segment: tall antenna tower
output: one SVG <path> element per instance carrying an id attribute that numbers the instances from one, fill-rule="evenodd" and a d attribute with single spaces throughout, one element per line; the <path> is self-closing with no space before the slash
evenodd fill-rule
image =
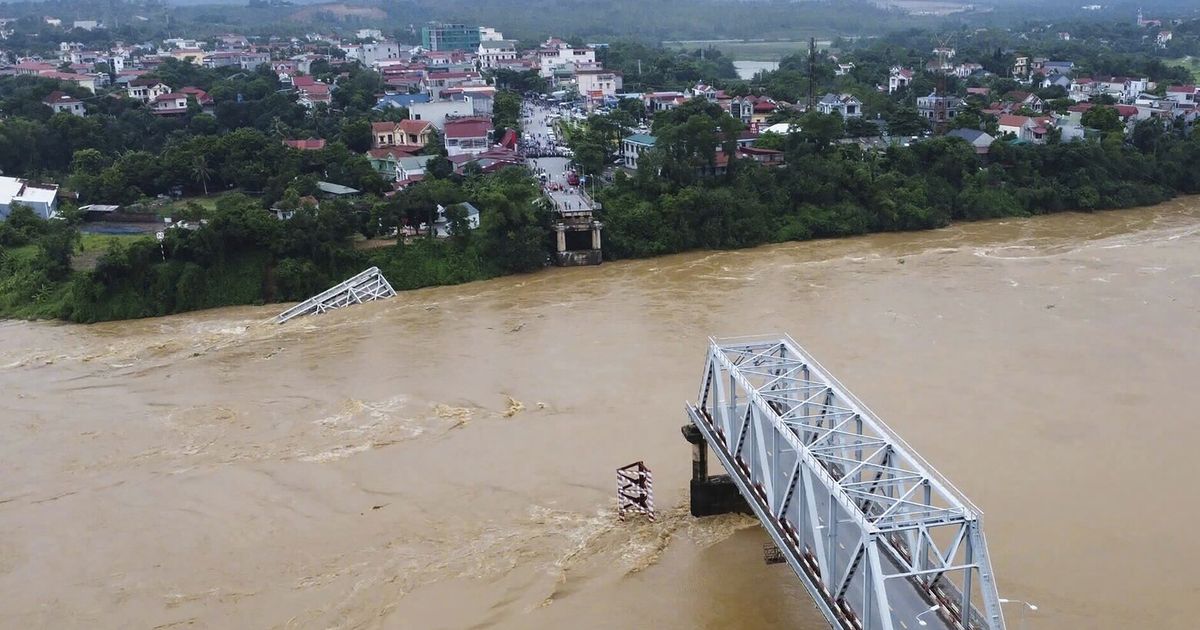
<path id="1" fill-rule="evenodd" d="M 808 90 L 807 111 L 811 111 L 815 106 L 815 68 L 816 58 L 815 37 L 810 37 L 808 72 Z"/>
<path id="2" fill-rule="evenodd" d="M 938 47 L 934 51 L 938 61 L 936 97 L 934 104 L 934 123 L 935 131 L 940 134 L 945 133 L 948 123 L 948 108 L 947 79 L 949 64 L 949 60 L 953 55 L 953 49 L 949 47 L 953 36 L 949 35 L 940 39 Z"/>

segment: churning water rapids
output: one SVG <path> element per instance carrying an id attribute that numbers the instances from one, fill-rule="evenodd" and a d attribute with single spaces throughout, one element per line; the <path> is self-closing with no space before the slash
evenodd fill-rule
<path id="1" fill-rule="evenodd" d="M 690 449 L 680 436 L 684 400 L 696 396 L 707 337 L 789 332 L 982 508 L 1001 596 L 1037 602 L 1028 628 L 1194 628 L 1200 546 L 1195 540 L 1200 351 L 1200 198 L 1186 198 L 1146 209 L 966 224 L 935 231 L 787 244 L 742 251 L 696 253 L 409 292 L 395 298 L 275 326 L 276 306 L 238 308 L 90 326 L 0 322 L 0 626 L 7 628 L 822 628 L 822 620 L 787 566 L 762 563 L 763 531 L 747 516 L 692 519 L 685 511 Z M 615 520 L 614 468 L 643 459 L 654 471 L 658 522 Z"/>

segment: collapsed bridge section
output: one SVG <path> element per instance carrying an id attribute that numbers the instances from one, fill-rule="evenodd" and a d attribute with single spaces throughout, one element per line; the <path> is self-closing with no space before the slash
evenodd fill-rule
<path id="1" fill-rule="evenodd" d="M 982 527 L 982 513 L 791 338 L 782 337 L 711 340 L 697 403 L 686 406 L 689 419 L 724 467 L 752 512 L 759 518 L 785 560 L 797 574 L 832 627 L 842 630 L 902 630 L 919 626 L 965 630 L 1002 630 L 1005 626 Z"/>

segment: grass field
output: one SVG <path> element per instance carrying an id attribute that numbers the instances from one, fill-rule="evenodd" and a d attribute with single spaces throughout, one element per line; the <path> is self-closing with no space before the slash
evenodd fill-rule
<path id="1" fill-rule="evenodd" d="M 783 57 L 794 53 L 806 51 L 809 44 L 808 40 L 764 41 L 708 40 L 664 41 L 664 47 L 693 50 L 698 49 L 714 48 L 733 60 L 760 61 L 778 61 Z M 828 47 L 831 41 L 818 39 L 816 45 L 820 48 Z"/>
<path id="2" fill-rule="evenodd" d="M 179 209 L 183 209 L 190 203 L 195 203 L 207 210 L 211 210 L 215 209 L 217 202 L 225 193 L 218 193 L 207 196 L 186 197 L 178 199 L 163 207 L 159 212 L 159 216 L 170 216 L 173 211 L 177 213 Z"/>
<path id="3" fill-rule="evenodd" d="M 71 260 L 71 268 L 76 271 L 88 271 L 94 269 L 100 257 L 106 252 L 110 245 L 115 242 L 127 244 L 140 240 L 153 239 L 153 234 L 108 234 L 82 233 L 79 246 Z"/>
<path id="4" fill-rule="evenodd" d="M 1192 57 L 1189 56 L 1172 60 L 1167 60 L 1166 63 L 1170 65 L 1179 65 L 1185 67 L 1192 73 L 1193 77 L 1196 81 L 1200 82 L 1200 58 Z"/>
<path id="5" fill-rule="evenodd" d="M 115 242 L 129 243 L 139 239 L 144 239 L 153 238 L 152 234 L 106 234 L 82 233 L 79 252 L 86 252 L 103 251 L 107 249 L 110 243 Z"/>

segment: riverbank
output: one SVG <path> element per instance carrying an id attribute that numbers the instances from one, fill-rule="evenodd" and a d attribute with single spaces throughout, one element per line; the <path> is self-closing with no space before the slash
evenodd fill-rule
<path id="1" fill-rule="evenodd" d="M 966 221 L 1023 217 L 1079 209 L 1091 211 L 1152 205 L 1184 192 L 1200 193 L 1200 140 L 1140 122 L 1129 143 L 1116 131 L 1097 141 L 1024 145 L 995 141 L 985 161 L 958 138 L 939 137 L 877 154 L 837 143 L 839 121 L 814 112 L 803 122 L 810 131 L 781 139 L 785 164 L 770 168 L 742 159 L 715 173 L 713 158 L 696 148 L 712 144 L 704 128 L 736 125 L 718 105 L 694 99 L 656 116 L 654 132 L 662 139 L 640 159 L 638 171 L 616 173 L 611 184 L 597 190 L 605 260 L 647 258 L 688 251 L 741 249 L 771 243 L 937 228 Z M 44 221 L 31 215 L 0 224 L 0 242 L 9 247 L 0 253 L 0 317 L 52 317 L 83 323 L 148 317 L 228 305 L 301 301 L 371 266 L 379 267 L 397 290 L 455 284 L 541 269 L 549 262 L 554 242 L 552 215 L 529 171 L 507 168 L 497 173 L 423 181 L 393 200 L 323 201 L 318 208 L 302 207 L 285 222 L 264 211 L 260 200 L 235 194 L 221 198 L 196 229 L 166 229 L 163 242 L 116 240 L 89 272 L 73 268 L 72 254 L 79 236 L 68 221 Z M 432 221 L 435 208 L 444 204 L 448 237 L 367 250 L 353 248 L 354 240 L 377 235 L 382 227 Z M 459 202 L 471 202 L 482 221 L 472 229 Z"/>
<path id="2" fill-rule="evenodd" d="M 183 308 L 169 312 L 144 312 L 145 297 L 130 286 L 112 295 L 88 318 L 61 317 L 73 305 L 72 284 L 88 273 L 80 270 L 63 282 L 45 285 L 28 300 L 15 299 L 29 296 L 29 267 L 37 256 L 33 245 L 4 251 L 0 257 L 0 271 L 10 269 L 14 263 L 26 266 L 25 271 L 0 278 L 0 319 L 34 320 L 57 319 L 91 322 L 128 320 L 223 307 L 274 303 L 283 305 L 297 301 L 265 299 L 264 293 L 278 295 L 280 279 L 277 266 L 264 257 L 250 257 L 208 270 L 202 279 L 188 278 L 177 288 Z M 408 245 L 388 245 L 369 248 L 355 248 L 353 262 L 346 267 L 345 278 L 370 265 L 380 267 L 398 291 L 409 291 L 431 287 L 457 285 L 488 280 L 507 275 L 490 268 L 477 257 L 447 246 L 447 242 L 418 239 Z M 79 257 L 96 258 L 103 246 L 128 244 L 145 237 L 85 236 Z M 318 282 L 310 277 L 302 295 L 314 294 L 344 278 L 339 277 Z M 829 242 L 840 240 L 827 238 L 796 241 L 814 243 L 813 248 L 827 247 Z M 1177 203 L 1199 205 L 1200 195 L 1177 197 Z M 531 277 L 565 271 L 552 268 L 527 273 Z M 998 218 L 965 223 L 1006 223 L 1014 218 Z M 1066 211 L 1084 221 L 1097 214 Z M 774 245 L 762 244 L 740 249 L 755 249 Z M 312 274 L 313 269 L 303 268 L 297 273 Z M 570 273 L 587 274 L 592 270 L 580 269 Z M 1118 212 L 1137 209 L 1113 209 L 1100 212 Z M 1014 219 L 1018 221 L 1037 220 L 1033 217 Z"/>

